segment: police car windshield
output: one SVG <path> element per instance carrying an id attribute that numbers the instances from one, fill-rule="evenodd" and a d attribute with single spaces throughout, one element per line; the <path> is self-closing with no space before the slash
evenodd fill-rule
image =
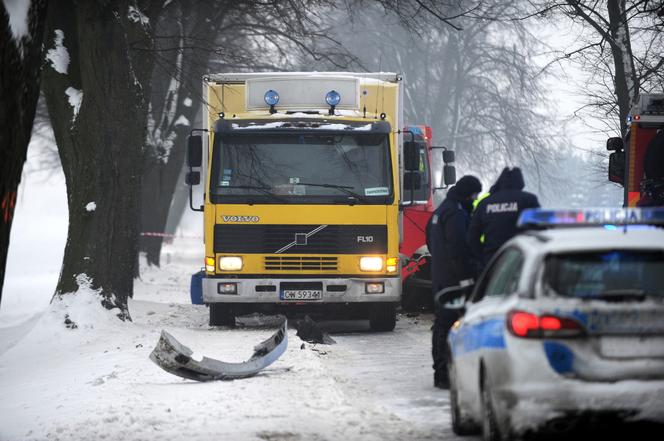
<path id="1" fill-rule="evenodd" d="M 545 263 L 544 282 L 545 292 L 550 295 L 606 300 L 611 301 L 638 299 L 648 297 L 664 298 L 664 252 L 642 250 L 613 250 L 604 251 L 560 254 L 549 256 Z"/>

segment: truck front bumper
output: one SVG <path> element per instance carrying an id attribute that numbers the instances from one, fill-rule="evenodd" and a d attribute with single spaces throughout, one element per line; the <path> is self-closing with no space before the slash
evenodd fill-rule
<path id="1" fill-rule="evenodd" d="M 258 279 L 250 278 L 221 278 L 207 277 L 203 279 L 203 303 L 271 303 L 275 304 L 284 303 L 298 303 L 298 301 L 280 299 L 281 283 L 305 283 L 322 282 L 322 298 L 318 300 L 306 300 L 307 304 L 330 303 L 365 303 L 388 302 L 399 302 L 401 297 L 401 282 L 400 277 L 396 277 L 372 278 L 302 278 L 296 279 L 262 278 Z M 236 294 L 220 294 L 220 285 L 229 284 L 236 284 L 237 289 Z M 376 283 L 382 283 L 384 287 L 383 293 L 367 293 L 367 285 Z"/>

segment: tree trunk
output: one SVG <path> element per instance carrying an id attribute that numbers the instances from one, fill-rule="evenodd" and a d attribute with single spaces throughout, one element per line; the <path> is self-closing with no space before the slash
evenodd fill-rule
<path id="1" fill-rule="evenodd" d="M 176 187 L 179 183 L 179 179 L 185 156 L 185 144 L 189 126 L 181 126 L 177 131 L 173 144 L 172 151 L 165 163 L 155 159 L 146 164 L 146 169 L 143 174 L 141 217 L 141 228 L 143 234 L 140 241 L 140 249 L 145 252 L 148 263 L 159 267 L 161 249 L 165 236 L 168 217 Z"/>
<path id="2" fill-rule="evenodd" d="M 0 131 L 0 299 L 1 301 L 11 229 L 16 203 L 18 189 L 30 139 L 39 92 L 40 70 L 42 47 L 42 39 L 46 14 L 47 0 L 33 0 L 26 12 L 26 29 L 19 29 L 21 23 L 20 11 L 12 11 L 14 29 L 10 23 L 9 15 L 4 2 L 0 4 L 0 120 L 2 124 Z M 13 9 L 21 9 L 15 5 Z"/>
<path id="3" fill-rule="evenodd" d="M 203 98 L 201 94 L 202 78 L 205 73 L 212 53 L 208 50 L 182 49 L 176 52 L 170 51 L 160 54 L 161 60 L 167 60 L 169 65 L 175 66 L 169 71 L 157 71 L 153 73 L 152 84 L 151 110 L 154 121 L 153 127 L 149 127 L 145 167 L 143 173 L 140 251 L 145 252 L 148 264 L 159 266 L 161 249 L 166 235 L 174 231 L 167 231 L 167 224 L 177 186 L 181 184 L 180 178 L 186 152 L 186 139 L 200 109 Z M 212 3 L 202 3 L 194 10 L 171 9 L 173 21 L 165 19 L 160 25 L 159 34 L 168 35 L 182 39 L 186 38 L 196 41 L 207 39 L 215 40 L 216 30 L 224 21 L 225 13 L 216 9 Z M 214 16 L 216 20 L 209 20 Z"/>
<path id="4" fill-rule="evenodd" d="M 626 118 L 639 93 L 639 82 L 634 63 L 630 39 L 629 27 L 626 16 L 626 0 L 608 0 L 607 7 L 609 15 L 610 34 L 613 41 L 611 47 L 615 71 L 614 84 L 619 110 L 619 115 L 621 127 L 621 133 L 625 134 L 627 127 Z"/>
<path id="5" fill-rule="evenodd" d="M 69 216 L 68 236 L 56 296 L 78 291 L 81 275 L 86 275 L 91 287 L 103 296 L 102 304 L 109 309 L 118 308 L 120 319 L 128 319 L 127 298 L 132 296 L 138 249 L 141 178 L 147 109 L 145 97 L 149 92 L 149 74 L 152 68 L 148 51 L 134 60 L 129 53 L 130 45 L 151 45 L 145 22 L 132 19 L 127 1 L 108 4 L 93 2 L 74 2 L 70 0 L 49 7 L 46 44 L 53 46 L 58 38 L 69 54 L 69 66 L 64 72 L 52 63 L 46 67 L 44 74 L 44 90 L 67 185 Z"/>

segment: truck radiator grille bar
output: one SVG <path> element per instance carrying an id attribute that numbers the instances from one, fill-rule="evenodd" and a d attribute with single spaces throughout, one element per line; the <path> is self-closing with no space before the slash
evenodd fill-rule
<path id="1" fill-rule="evenodd" d="M 327 271 L 336 271 L 338 268 L 338 259 L 335 257 L 321 257 L 299 256 L 266 256 L 264 259 L 264 270 L 304 270 Z"/>
<path id="2" fill-rule="evenodd" d="M 352 254 L 387 254 L 387 225 L 285 225 L 263 224 L 254 225 L 240 224 L 216 224 L 214 230 L 214 253 L 243 253 L 286 255 Z"/>

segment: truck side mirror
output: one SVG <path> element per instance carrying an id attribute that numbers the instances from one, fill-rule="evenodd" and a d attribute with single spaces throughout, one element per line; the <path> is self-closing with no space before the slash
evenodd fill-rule
<path id="1" fill-rule="evenodd" d="M 185 178 L 186 185 L 187 184 L 191 186 L 200 184 L 200 172 L 196 171 L 191 171 L 193 172 L 187 172 Z"/>
<path id="2" fill-rule="evenodd" d="M 443 177 L 444 185 L 448 186 L 452 185 L 456 183 L 456 171 L 455 166 L 448 165 L 446 164 L 443 168 Z"/>
<path id="3" fill-rule="evenodd" d="M 625 167 L 625 151 L 615 151 L 609 155 L 609 166 L 608 173 L 609 181 L 622 185 L 624 185 Z"/>
<path id="4" fill-rule="evenodd" d="M 449 164 L 455 162 L 455 152 L 452 150 L 443 150 L 442 154 L 443 156 L 443 160 L 444 164 Z"/>
<path id="5" fill-rule="evenodd" d="M 202 137 L 199 135 L 191 135 L 188 137 L 187 152 L 187 160 L 189 168 L 197 167 L 201 167 L 202 163 Z"/>
<path id="6" fill-rule="evenodd" d="M 412 141 L 405 141 L 403 150 L 404 154 L 404 171 L 419 171 L 420 167 L 420 144 L 416 142 Z"/>
<path id="7" fill-rule="evenodd" d="M 404 173 L 404 190 L 419 190 L 421 187 L 421 173 L 418 171 L 408 171 Z"/>
<path id="8" fill-rule="evenodd" d="M 624 146 L 623 139 L 619 137 L 612 137 L 607 140 L 607 142 L 606 147 L 608 151 L 620 151 L 624 149 Z"/>

